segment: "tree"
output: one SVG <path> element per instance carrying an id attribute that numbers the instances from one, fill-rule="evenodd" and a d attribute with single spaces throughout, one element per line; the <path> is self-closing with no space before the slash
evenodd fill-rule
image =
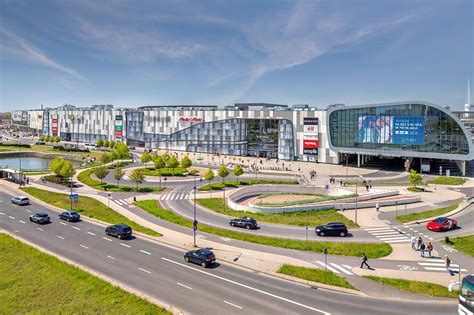
<path id="1" fill-rule="evenodd" d="M 54 138 L 54 142 L 59 143 L 60 142 L 60 138 L 61 137 L 57 136 L 55 137 Z"/>
<path id="2" fill-rule="evenodd" d="M 215 177 L 214 172 L 210 166 L 207 171 L 204 175 L 204 179 L 209 181 L 209 186 L 211 183 L 211 182 Z"/>
<path id="3" fill-rule="evenodd" d="M 94 172 L 96 177 L 100 180 L 101 185 L 102 184 L 102 180 L 108 175 L 109 171 L 107 167 L 105 166 L 101 166 L 97 168 L 96 168 Z"/>
<path id="4" fill-rule="evenodd" d="M 145 175 L 142 169 L 134 169 L 131 173 L 129 177 L 130 181 L 131 181 L 136 184 L 136 191 L 138 191 L 138 185 L 142 183 L 144 181 L 145 177 Z"/>
<path id="5" fill-rule="evenodd" d="M 143 164 L 147 163 L 147 162 L 151 161 L 151 155 L 146 151 L 141 155 L 140 159 Z"/>
<path id="6" fill-rule="evenodd" d="M 239 176 L 240 176 L 244 174 L 244 170 L 243 169 L 240 165 L 236 165 L 233 170 L 234 176 L 236 176 L 238 180 L 238 184 L 240 185 Z"/>
<path id="7" fill-rule="evenodd" d="M 192 166 L 192 162 L 190 158 L 187 156 L 189 155 L 185 155 L 182 159 L 180 165 L 181 163 L 181 168 L 182 166 L 185 170 L 186 169 Z"/>
<path id="8" fill-rule="evenodd" d="M 411 184 L 415 187 L 420 184 L 422 183 L 422 175 L 418 173 L 414 170 L 411 170 L 410 172 L 409 179 Z"/>
<path id="9" fill-rule="evenodd" d="M 109 146 L 110 148 L 114 148 L 115 144 L 115 141 L 114 140 L 110 140 L 109 142 Z"/>
<path id="10" fill-rule="evenodd" d="M 103 146 L 106 147 L 110 146 L 109 145 L 109 142 L 106 138 L 103 142 Z"/>
<path id="11" fill-rule="evenodd" d="M 64 161 L 60 170 L 61 177 L 67 179 L 67 178 L 71 178 L 71 186 L 72 184 L 72 177 L 75 173 L 76 172 L 73 165 L 70 161 Z"/>
<path id="12" fill-rule="evenodd" d="M 218 170 L 218 176 L 222 178 L 224 184 L 225 181 L 225 178 L 230 174 L 228 169 L 227 168 L 223 163 L 222 166 L 221 164 Z"/>
<path id="13" fill-rule="evenodd" d="M 166 163 L 169 168 L 172 168 L 172 173 L 174 177 L 174 169 L 179 165 L 179 161 L 177 160 L 175 156 L 171 156 L 168 160 L 167 163 Z"/>
<path id="14" fill-rule="evenodd" d="M 158 155 L 156 155 L 153 160 L 154 165 L 155 169 L 159 171 L 160 181 L 160 188 L 161 186 L 161 169 L 165 167 L 166 165 L 166 164 L 162 157 Z"/>
<path id="15" fill-rule="evenodd" d="M 168 160 L 169 160 L 170 156 L 168 152 L 166 151 L 162 154 L 162 158 L 165 162 L 166 164 Z"/>
<path id="16" fill-rule="evenodd" d="M 96 145 L 100 147 L 103 146 L 103 142 L 104 143 L 102 138 L 100 138 L 96 141 Z"/>
<path id="17" fill-rule="evenodd" d="M 62 177 L 61 172 L 61 170 L 65 161 L 64 159 L 60 157 L 57 157 L 50 162 L 50 167 L 51 171 L 57 175 L 58 177 Z"/>
<path id="18" fill-rule="evenodd" d="M 99 160 L 104 164 L 108 163 L 109 161 L 110 163 L 111 157 L 107 152 L 105 152 L 100 155 Z"/>
<path id="19" fill-rule="evenodd" d="M 114 151 L 117 159 L 128 159 L 130 158 L 130 154 L 129 149 L 127 145 L 123 143 L 117 143 Z"/>
<path id="20" fill-rule="evenodd" d="M 117 186 L 119 186 L 119 183 L 123 178 L 125 174 L 125 172 L 122 167 L 117 167 L 114 171 L 113 176 L 116 181 L 117 179 Z"/>

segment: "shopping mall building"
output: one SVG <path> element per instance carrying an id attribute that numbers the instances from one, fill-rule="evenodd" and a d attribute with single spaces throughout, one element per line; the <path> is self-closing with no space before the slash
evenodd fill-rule
<path id="1" fill-rule="evenodd" d="M 430 161 L 437 160 L 455 161 L 463 174 L 465 170 L 465 162 L 474 158 L 473 147 L 468 130 L 455 115 L 446 108 L 423 102 L 400 102 L 354 106 L 332 105 L 325 109 L 312 108 L 306 105 L 292 106 L 262 103 L 243 103 L 225 107 L 208 105 L 147 106 L 134 109 L 115 109 L 109 105 L 82 108 L 66 105 L 58 108 L 28 111 L 27 125 L 38 132 L 59 137 L 63 140 L 77 142 L 94 142 L 100 138 L 125 142 L 131 145 L 153 148 L 194 152 L 216 153 L 243 156 L 254 156 L 325 163 L 341 163 L 350 159 L 361 165 L 375 158 L 399 158 L 410 164 L 416 161 L 420 169 L 429 167 Z"/>

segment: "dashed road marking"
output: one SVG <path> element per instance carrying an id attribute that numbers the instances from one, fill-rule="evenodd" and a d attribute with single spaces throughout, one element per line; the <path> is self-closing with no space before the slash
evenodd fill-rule
<path id="1" fill-rule="evenodd" d="M 0 215 L 5 215 L 5 213 L 1 212 L 0 211 Z"/>
<path id="2" fill-rule="evenodd" d="M 41 230 L 39 231 L 44 231 L 44 229 L 37 227 L 36 229 Z"/>
<path id="3" fill-rule="evenodd" d="M 224 304 L 225 303 L 234 307 L 235 307 L 239 309 L 243 309 L 244 308 L 240 306 L 229 302 L 224 300 Z"/>
<path id="4" fill-rule="evenodd" d="M 151 253 L 143 250 L 140 250 L 140 252 L 150 255 L 151 255 Z"/>
<path id="5" fill-rule="evenodd" d="M 110 259 L 115 260 L 115 257 L 108 255 L 105 256 L 108 257 Z"/>
<path id="6" fill-rule="evenodd" d="M 87 231 L 87 234 L 94 235 L 95 237 L 96 234 L 92 232 Z"/>
<path id="7" fill-rule="evenodd" d="M 82 230 L 80 228 L 74 226 L 71 228 L 78 230 Z"/>
<path id="8" fill-rule="evenodd" d="M 56 237 L 60 239 L 64 240 L 64 237 L 57 235 Z"/>
<path id="9" fill-rule="evenodd" d="M 9 216 L 10 219 L 15 220 L 15 217 L 11 216 Z"/>
<path id="10" fill-rule="evenodd" d="M 104 237 L 102 237 L 103 239 L 108 241 L 111 242 L 112 240 L 108 238 Z"/>
<path id="11" fill-rule="evenodd" d="M 177 281 L 177 285 L 181 286 L 190 290 L 192 290 L 192 287 L 182 284 L 178 282 Z"/>
<path id="12" fill-rule="evenodd" d="M 145 269 L 138 267 L 138 269 L 146 273 L 151 274 L 151 271 L 149 271 Z"/>
<path id="13" fill-rule="evenodd" d="M 26 224 L 26 222 L 22 220 L 19 220 L 20 223 L 25 224 Z"/>
<path id="14" fill-rule="evenodd" d="M 31 211 L 27 209 L 25 209 L 26 212 L 31 213 Z"/>
<path id="15" fill-rule="evenodd" d="M 90 248 L 84 245 L 80 244 L 79 246 L 83 248 L 88 250 Z"/>
<path id="16" fill-rule="evenodd" d="M 132 246 L 122 243 L 119 244 L 125 247 L 129 248 Z"/>
<path id="17" fill-rule="evenodd" d="M 63 222 L 58 222 L 63 225 L 67 225 L 67 224 Z"/>

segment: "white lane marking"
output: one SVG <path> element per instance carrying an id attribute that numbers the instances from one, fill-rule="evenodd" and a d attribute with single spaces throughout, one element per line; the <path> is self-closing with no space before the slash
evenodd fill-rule
<path id="1" fill-rule="evenodd" d="M 412 230 L 417 233 L 419 232 L 416 230 Z"/>
<path id="2" fill-rule="evenodd" d="M 326 268 L 331 271 L 338 274 L 340 273 L 339 271 L 331 267 L 329 264 L 325 265 L 324 262 L 318 261 L 314 261 L 320 265 L 324 268 Z"/>
<path id="3" fill-rule="evenodd" d="M 86 249 L 90 249 L 86 246 L 81 244 L 79 246 Z"/>
<path id="4" fill-rule="evenodd" d="M 340 266 L 334 263 L 330 263 L 333 267 L 338 269 L 340 270 L 344 273 L 349 275 L 353 275 L 353 273 L 349 271 L 346 270 Z"/>
<path id="5" fill-rule="evenodd" d="M 444 267 L 424 267 L 424 269 L 432 271 L 446 271 L 446 268 Z M 467 270 L 465 269 L 461 269 L 461 272 L 467 272 Z M 454 271 L 458 271 L 457 267 L 456 269 L 451 269 Z"/>
<path id="6" fill-rule="evenodd" d="M 15 217 L 11 216 L 9 216 L 10 219 L 15 220 Z"/>
<path id="7" fill-rule="evenodd" d="M 350 269 L 348 270 L 352 270 L 352 267 L 348 265 L 342 264 L 342 266 L 345 266 L 343 267 Z"/>
<path id="8" fill-rule="evenodd" d="M 151 255 L 151 253 L 143 250 L 140 250 L 140 252 L 150 255 Z"/>
<path id="9" fill-rule="evenodd" d="M 111 258 L 109 259 L 115 260 L 115 257 L 108 255 L 105 256 L 109 258 Z"/>
<path id="10" fill-rule="evenodd" d="M 87 234 L 94 235 L 95 237 L 96 234 L 92 232 L 87 231 Z"/>
<path id="11" fill-rule="evenodd" d="M 27 209 L 25 209 L 26 212 L 31 213 L 31 211 Z"/>
<path id="12" fill-rule="evenodd" d="M 5 215 L 5 213 L 1 212 L 0 211 L 0 215 Z"/>
<path id="13" fill-rule="evenodd" d="M 67 225 L 67 224 L 63 222 L 58 222 L 63 225 Z"/>
<path id="14" fill-rule="evenodd" d="M 397 237 L 392 237 L 384 238 L 380 238 L 381 241 L 385 241 L 398 240 L 410 240 L 406 237 L 404 236 L 401 236 Z"/>
<path id="15" fill-rule="evenodd" d="M 384 242 L 389 243 L 397 243 L 406 242 L 410 242 L 410 240 L 408 239 L 401 239 L 399 240 L 389 240 Z"/>
<path id="16" fill-rule="evenodd" d="M 191 290 L 193 289 L 189 286 L 182 284 L 178 282 L 177 281 L 177 285 L 181 286 L 190 290 Z"/>
<path id="17" fill-rule="evenodd" d="M 119 200 L 114 200 L 117 204 L 122 205 L 124 204 Z"/>
<path id="18" fill-rule="evenodd" d="M 390 233 L 382 235 L 374 235 L 375 237 L 380 238 L 388 237 L 397 236 L 401 236 L 405 237 L 404 235 L 397 232 L 395 233 Z"/>
<path id="19" fill-rule="evenodd" d="M 103 239 L 108 241 L 111 242 L 112 240 L 108 238 L 104 237 L 102 237 Z"/>
<path id="20" fill-rule="evenodd" d="M 244 284 L 210 273 L 178 262 L 162 257 L 161 259 L 177 265 L 193 270 L 224 281 L 237 285 L 262 294 L 273 297 L 277 299 L 282 300 L 295 305 L 301 306 L 301 307 L 325 314 L 330 315 L 330 313 L 325 311 L 320 310 L 310 306 L 294 301 L 277 295 L 261 290 Z"/>
<path id="21" fill-rule="evenodd" d="M 64 237 L 57 235 L 56 237 L 64 240 Z"/>
<path id="22" fill-rule="evenodd" d="M 241 306 L 234 304 L 224 300 L 224 304 L 225 303 L 234 307 L 241 309 L 243 309 Z"/>
<path id="23" fill-rule="evenodd" d="M 132 246 L 122 243 L 119 244 L 122 245 L 122 246 L 130 248 Z"/>
<path id="24" fill-rule="evenodd" d="M 419 265 L 424 266 L 445 266 L 445 265 L 444 261 L 440 261 L 439 263 L 433 262 L 434 263 L 428 262 L 426 263 L 422 262 L 418 262 Z M 454 267 L 459 267 L 459 265 L 457 264 L 452 264 L 449 266 Z"/>
<path id="25" fill-rule="evenodd" d="M 44 231 L 44 229 L 37 227 L 38 230 L 43 231 Z"/>
<path id="26" fill-rule="evenodd" d="M 151 274 L 151 272 L 142 268 L 138 267 L 138 269 L 146 273 Z"/>
<path id="27" fill-rule="evenodd" d="M 431 240 L 435 240 L 431 237 L 427 237 Z"/>
<path id="28" fill-rule="evenodd" d="M 25 224 L 26 222 L 22 220 L 19 220 L 20 223 Z"/>
<path id="29" fill-rule="evenodd" d="M 74 226 L 71 228 L 78 230 L 82 230 L 80 228 Z"/>
<path id="30" fill-rule="evenodd" d="M 0 199 L 0 203 L 3 203 L 5 201 L 1 200 Z"/>
<path id="31" fill-rule="evenodd" d="M 366 231 L 379 231 L 386 230 L 390 230 L 393 228 L 389 227 L 380 227 L 378 228 L 373 228 L 363 229 Z"/>
<path id="32" fill-rule="evenodd" d="M 374 233 L 370 233 L 375 236 L 380 235 L 395 234 L 399 234 L 399 232 L 397 231 L 391 230 L 393 231 L 386 231 Z"/>

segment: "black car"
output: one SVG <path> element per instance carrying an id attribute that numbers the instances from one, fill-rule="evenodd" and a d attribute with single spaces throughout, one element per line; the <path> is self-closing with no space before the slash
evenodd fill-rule
<path id="1" fill-rule="evenodd" d="M 190 262 L 201 265 L 203 267 L 208 267 L 212 265 L 215 261 L 215 256 L 213 252 L 211 250 L 207 249 L 199 249 L 197 250 L 189 251 L 185 253 L 184 258 L 186 262 Z"/>
<path id="2" fill-rule="evenodd" d="M 255 229 L 259 226 L 257 226 L 257 222 L 255 219 L 248 217 L 241 217 L 243 218 L 239 218 L 231 219 L 229 223 L 230 225 L 231 226 L 236 227 L 240 227 L 248 229 Z"/>
<path id="3" fill-rule="evenodd" d="M 34 214 L 30 216 L 30 221 L 33 222 L 40 224 L 46 224 L 51 222 L 49 215 L 46 213 L 34 213 Z"/>
<path id="4" fill-rule="evenodd" d="M 105 229 L 105 233 L 108 235 L 116 237 L 120 239 L 124 239 L 128 238 L 132 236 L 132 228 L 129 226 L 125 224 L 116 224 L 114 225 L 109 226 Z"/>
<path id="5" fill-rule="evenodd" d="M 80 216 L 77 212 L 70 210 L 71 211 L 66 211 L 59 214 L 59 218 L 65 220 L 69 222 L 76 222 L 80 221 Z"/>
<path id="6" fill-rule="evenodd" d="M 35 145 L 45 145 L 47 144 L 43 141 L 39 141 L 35 142 Z"/>
<path id="7" fill-rule="evenodd" d="M 316 234 L 319 236 L 339 236 L 344 237 L 348 234 L 348 230 L 345 224 L 341 222 L 332 222 L 327 224 L 318 226 L 315 229 Z"/>

